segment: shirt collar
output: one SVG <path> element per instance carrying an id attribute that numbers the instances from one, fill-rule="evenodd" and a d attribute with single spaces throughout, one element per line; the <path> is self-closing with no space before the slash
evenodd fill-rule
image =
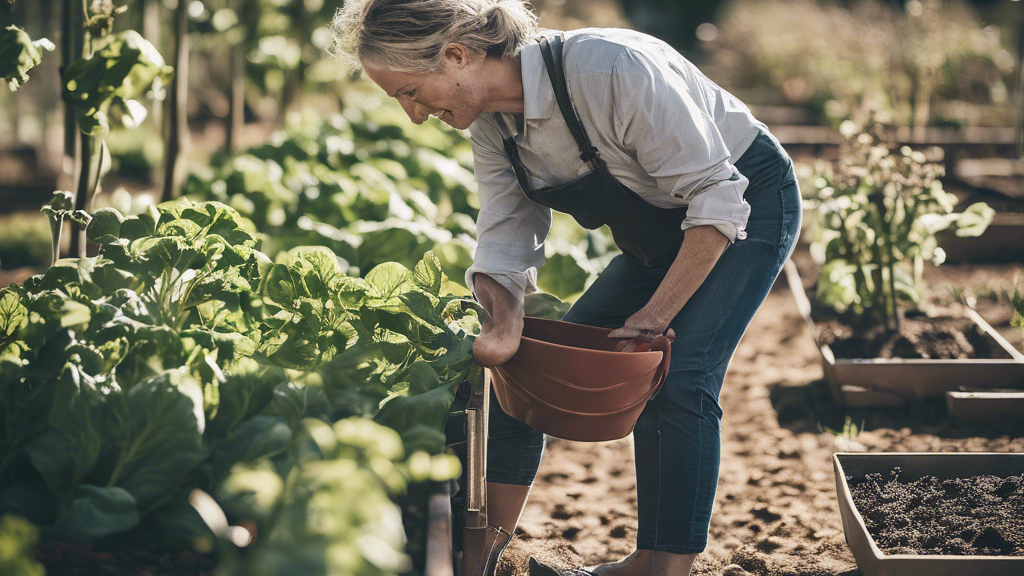
<path id="1" fill-rule="evenodd" d="M 553 89 L 544 65 L 539 43 L 532 43 L 523 47 L 520 53 L 524 96 L 524 120 L 541 120 L 550 118 L 553 113 L 555 104 Z"/>

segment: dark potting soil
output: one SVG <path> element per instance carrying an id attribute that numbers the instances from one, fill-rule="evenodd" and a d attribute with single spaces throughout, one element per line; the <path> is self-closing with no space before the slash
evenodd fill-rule
<path id="1" fill-rule="evenodd" d="M 122 547 L 103 549 L 90 545 L 82 545 L 62 543 L 41 543 L 37 549 L 37 558 L 45 566 L 47 576 L 212 576 L 217 564 L 212 557 L 189 551 L 174 553 L 158 553 L 131 547 Z"/>
<path id="2" fill-rule="evenodd" d="M 889 330 L 884 325 L 858 326 L 854 321 L 836 317 L 814 318 L 817 330 L 816 339 L 819 345 L 828 344 L 837 358 L 970 359 L 1009 359 L 1010 355 L 985 334 L 981 333 L 977 326 L 969 317 L 959 317 L 931 318 L 921 316 L 901 318 L 898 331 Z"/>
<path id="3" fill-rule="evenodd" d="M 876 473 L 857 479 L 848 479 L 853 500 L 877 546 L 887 554 L 1009 556 L 1024 556 L 1024 475 L 1005 477 L 987 475 L 941 480 L 930 475 L 909 483 L 899 480 L 901 469 L 897 467 L 887 475 Z"/>

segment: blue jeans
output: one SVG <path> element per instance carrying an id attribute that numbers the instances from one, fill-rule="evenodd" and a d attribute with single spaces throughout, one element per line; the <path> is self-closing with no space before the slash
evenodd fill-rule
<path id="1" fill-rule="evenodd" d="M 705 548 L 720 464 L 720 425 L 722 413 L 718 400 L 727 368 L 740 339 L 794 247 L 800 227 L 801 200 L 791 160 L 773 136 L 763 131 L 734 165 L 750 182 L 744 196 L 752 209 L 746 228 L 747 238 L 728 247 L 710 274 L 669 325 L 675 331 L 670 370 L 662 390 L 649 402 L 634 427 L 639 529 L 637 548 L 681 554 L 702 552 Z M 669 266 L 646 268 L 621 255 L 613 259 L 598 278 L 565 315 L 564 320 L 580 324 L 617 328 L 647 303 L 668 272 Z M 492 394 L 488 450 L 488 481 L 524 485 L 532 484 L 544 449 L 544 435 L 503 412 Z"/>

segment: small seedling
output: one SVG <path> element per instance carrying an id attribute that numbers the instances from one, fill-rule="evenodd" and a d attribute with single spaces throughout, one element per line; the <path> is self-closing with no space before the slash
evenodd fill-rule
<path id="1" fill-rule="evenodd" d="M 822 433 L 826 433 L 849 440 L 855 440 L 864 429 L 864 423 L 863 419 L 860 426 L 853 422 L 850 416 L 846 416 L 844 424 L 842 428 L 838 430 L 825 426 L 818 422 L 818 430 Z"/>

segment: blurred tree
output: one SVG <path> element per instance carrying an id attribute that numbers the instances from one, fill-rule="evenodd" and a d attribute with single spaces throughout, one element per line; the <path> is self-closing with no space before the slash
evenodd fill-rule
<path id="1" fill-rule="evenodd" d="M 622 0 L 626 15 L 640 30 L 660 38 L 682 52 L 690 51 L 696 44 L 696 28 L 703 23 L 712 21 L 717 9 L 724 2 L 720 0 Z"/>

